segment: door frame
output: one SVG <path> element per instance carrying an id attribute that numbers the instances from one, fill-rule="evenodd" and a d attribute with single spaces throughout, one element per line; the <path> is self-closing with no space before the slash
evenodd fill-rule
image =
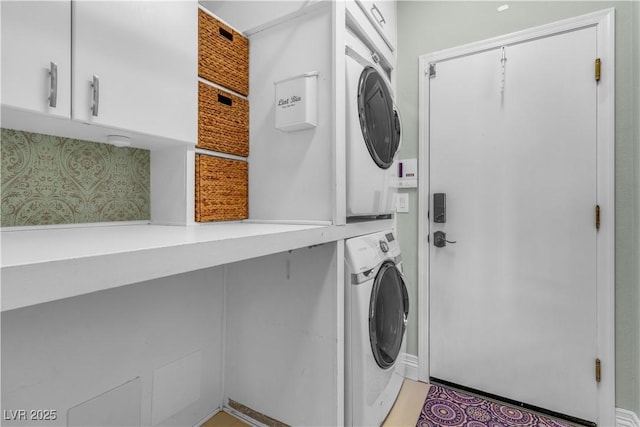
<path id="1" fill-rule="evenodd" d="M 429 382 L 429 339 L 423 328 L 429 329 L 429 268 L 430 246 L 427 239 L 431 232 L 428 214 L 430 201 L 429 162 L 429 112 L 429 65 L 441 61 L 566 32 L 595 26 L 597 34 L 597 51 L 603 68 L 596 92 L 597 111 L 596 116 L 597 126 L 596 197 L 602 219 L 596 239 L 597 251 L 596 341 L 598 358 L 602 361 L 601 378 L 597 391 L 599 425 L 615 425 L 615 216 L 615 25 L 615 8 L 603 10 L 571 18 L 493 38 L 419 56 L 419 172 L 418 195 L 419 200 L 418 227 L 418 380 Z"/>

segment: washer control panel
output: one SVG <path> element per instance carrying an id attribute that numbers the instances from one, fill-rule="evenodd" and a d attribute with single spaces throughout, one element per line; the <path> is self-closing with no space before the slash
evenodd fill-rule
<path id="1" fill-rule="evenodd" d="M 377 233 L 373 236 L 371 240 L 377 248 L 379 252 L 385 255 L 385 257 L 393 257 L 399 255 L 400 251 L 398 243 L 393 232 L 389 231 L 390 232 L 385 232 Z"/>
<path id="2" fill-rule="evenodd" d="M 400 249 L 393 231 L 385 231 L 348 239 L 345 244 L 346 246 L 346 258 L 353 271 L 360 272 L 374 268 L 386 259 L 392 259 L 400 255 Z"/>

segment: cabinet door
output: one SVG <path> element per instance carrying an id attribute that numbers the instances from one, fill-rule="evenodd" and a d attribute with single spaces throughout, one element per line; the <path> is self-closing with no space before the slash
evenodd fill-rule
<path id="1" fill-rule="evenodd" d="M 118 1 L 73 1 L 73 64 L 74 68 L 73 89 L 74 93 L 73 118 L 84 122 L 174 139 L 195 144 L 197 135 L 197 3 L 193 1 L 124 2 Z M 96 99 L 96 107 L 91 107 Z"/>
<path id="2" fill-rule="evenodd" d="M 1 1 L 1 38 L 2 104 L 19 109 L 69 118 L 71 110 L 70 88 L 71 74 L 71 1 Z M 55 102 L 50 101 L 52 85 L 51 62 L 55 64 L 53 87 Z"/>
<path id="3" fill-rule="evenodd" d="M 393 0 L 382 0 L 372 1 L 356 0 L 358 4 L 362 9 L 391 50 L 395 52 L 397 39 L 396 8 L 396 2 Z"/>

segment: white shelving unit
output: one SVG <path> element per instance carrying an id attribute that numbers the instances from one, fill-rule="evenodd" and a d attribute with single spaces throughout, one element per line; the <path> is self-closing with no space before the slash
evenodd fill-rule
<path id="1" fill-rule="evenodd" d="M 294 249 L 331 242 L 392 227 L 392 222 L 387 220 L 356 223 L 345 226 L 330 226 L 240 222 L 211 224 L 197 227 L 184 227 L 149 225 L 119 225 L 95 227 L 82 227 L 13 231 L 2 231 L 0 235 L 2 248 L 2 312 L 42 303 L 191 271 L 240 261 Z"/>

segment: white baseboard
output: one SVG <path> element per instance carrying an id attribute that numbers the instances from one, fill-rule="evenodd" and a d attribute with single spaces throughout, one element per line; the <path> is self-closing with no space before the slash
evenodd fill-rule
<path id="1" fill-rule="evenodd" d="M 616 427 L 640 427 L 640 420 L 634 412 L 620 408 L 616 408 Z"/>
<path id="2" fill-rule="evenodd" d="M 401 353 L 399 359 L 400 363 L 403 363 L 405 367 L 405 378 L 412 379 L 410 380 L 418 381 L 418 358 L 417 356 L 405 353 Z"/>

